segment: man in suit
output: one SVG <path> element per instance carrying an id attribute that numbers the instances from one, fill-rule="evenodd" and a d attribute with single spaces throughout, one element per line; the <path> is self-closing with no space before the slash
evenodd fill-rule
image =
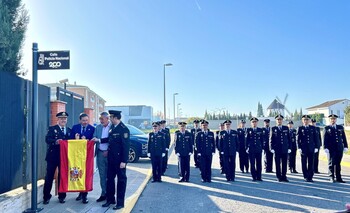
<path id="1" fill-rule="evenodd" d="M 198 132 L 196 135 L 196 146 L 198 153 L 199 158 L 200 156 L 200 166 L 202 180 L 203 184 L 205 182 L 211 183 L 211 173 L 212 157 L 215 153 L 215 142 L 214 133 L 208 129 L 208 126 L 209 122 L 205 120 L 202 120 L 201 124 L 202 128 L 202 131 Z"/>
<path id="2" fill-rule="evenodd" d="M 56 114 L 57 120 L 57 125 L 49 127 L 46 137 L 46 142 L 48 146 L 46 157 L 45 159 L 47 162 L 45 181 L 43 189 L 43 204 L 48 204 L 52 196 L 50 193 L 52 188 L 53 181 L 55 172 L 57 168 L 60 172 L 60 144 L 59 144 L 61 140 L 68 140 L 70 133 L 71 129 L 65 125 L 67 124 L 68 113 L 64 112 L 60 112 Z M 58 198 L 60 203 L 65 203 L 66 193 L 58 193 Z M 58 185 L 60 181 L 58 174 Z"/>
<path id="3" fill-rule="evenodd" d="M 227 181 L 235 181 L 236 156 L 236 152 L 240 151 L 239 150 L 240 145 L 238 137 L 238 133 L 236 130 L 232 130 L 231 127 L 231 120 L 226 120 L 225 122 L 224 120 L 225 130 L 221 131 L 220 134 L 220 149 L 224 159 L 224 169 L 226 176 Z"/>
<path id="4" fill-rule="evenodd" d="M 322 147 L 322 143 L 321 132 L 320 127 L 317 127 L 316 125 L 316 121 L 315 119 L 311 119 L 311 122 L 314 127 L 315 125 L 316 131 L 318 138 L 319 143 L 317 149 L 320 150 L 321 145 Z M 314 173 L 318 174 L 320 173 L 318 168 L 319 162 L 319 151 L 314 154 Z"/>
<path id="5" fill-rule="evenodd" d="M 264 143 L 265 143 L 263 148 L 264 150 L 264 158 L 265 172 L 268 173 L 273 173 L 273 157 L 274 155 L 271 151 L 269 147 L 269 143 L 270 129 L 270 119 L 265 119 L 264 122 L 263 134 L 265 135 Z"/>
<path id="6" fill-rule="evenodd" d="M 112 125 L 109 131 L 109 140 L 108 155 L 107 184 L 107 189 L 106 193 L 107 197 L 107 202 L 101 206 L 105 207 L 109 207 L 109 205 L 116 203 L 115 196 L 115 180 L 116 174 L 118 179 L 117 184 L 117 205 L 112 209 L 116 210 L 124 208 L 125 196 L 126 188 L 127 184 L 126 167 L 129 158 L 130 140 L 130 131 L 121 120 L 121 111 L 113 110 L 109 110 L 110 117 Z"/>
<path id="7" fill-rule="evenodd" d="M 332 113 L 329 117 L 330 121 L 330 125 L 326 126 L 324 130 L 323 140 L 324 144 L 324 150 L 328 157 L 328 169 L 329 169 L 328 173 L 330 177 L 330 181 L 334 183 L 336 177 L 336 181 L 341 183 L 345 183 L 341 176 L 341 162 L 343 155 L 343 151 L 345 154 L 348 150 L 348 145 L 346 137 L 343 126 L 335 124 L 338 116 Z"/>
<path id="8" fill-rule="evenodd" d="M 192 139 L 192 134 L 188 131 L 186 129 L 187 122 L 179 122 L 178 124 L 180 128 L 179 127 L 179 131 L 176 131 L 174 139 L 175 148 L 175 152 L 178 157 L 179 161 L 181 174 L 181 178 L 178 182 L 189 182 L 190 172 L 190 156 L 191 156 L 193 152 Z"/>
<path id="9" fill-rule="evenodd" d="M 220 132 L 224 130 L 225 130 L 225 125 L 224 123 L 220 123 L 219 128 L 219 129 L 220 130 L 216 131 L 216 135 L 215 144 L 217 149 L 219 153 L 219 157 L 221 173 L 222 174 L 226 173 L 224 171 L 224 157 L 222 153 L 221 155 L 220 144 Z"/>
<path id="10" fill-rule="evenodd" d="M 278 181 L 281 182 L 289 182 L 286 175 L 287 169 L 287 164 L 288 154 L 291 153 L 291 147 L 289 129 L 287 126 L 282 125 L 284 116 L 280 115 L 276 115 L 278 116 L 275 116 L 276 122 L 276 126 L 272 127 L 270 133 L 270 137 L 269 141 L 270 149 L 273 154 L 275 154 L 276 176 Z"/>
<path id="11" fill-rule="evenodd" d="M 106 112 L 102 112 L 99 117 L 100 123 L 96 127 L 93 135 L 93 139 L 96 143 L 96 148 L 95 152 L 96 160 L 100 178 L 101 194 L 99 198 L 95 201 L 100 202 L 106 200 L 106 184 L 107 178 L 108 158 L 107 160 L 108 154 L 108 137 L 111 124 L 109 120 L 109 114 Z"/>
<path id="12" fill-rule="evenodd" d="M 166 171 L 168 163 L 168 153 L 170 145 L 171 139 L 170 133 L 170 129 L 166 127 L 166 120 L 162 120 L 158 123 L 160 124 L 160 128 L 159 131 L 163 133 L 165 136 L 165 146 L 166 152 L 165 150 L 165 155 L 162 159 L 162 174 L 163 176 Z"/>
<path id="13" fill-rule="evenodd" d="M 287 125 L 289 129 L 290 133 L 291 149 L 291 153 L 289 153 L 289 157 L 288 159 L 289 163 L 289 167 L 290 173 L 298 173 L 296 169 L 296 157 L 297 149 L 296 132 L 297 134 L 296 129 L 293 128 L 294 124 L 293 121 L 289 121 Z"/>
<path id="14" fill-rule="evenodd" d="M 246 132 L 247 130 L 245 126 L 246 122 L 245 120 L 241 120 L 240 123 L 240 128 L 237 129 L 238 134 L 239 146 L 239 159 L 240 169 L 243 174 L 246 171 L 247 174 L 249 171 L 249 157 L 245 149 L 245 140 Z"/>
<path id="15" fill-rule="evenodd" d="M 302 117 L 302 121 L 303 125 L 299 127 L 297 133 L 297 137 L 298 149 L 301 155 L 302 169 L 304 178 L 306 182 L 313 182 L 312 177 L 313 179 L 314 171 L 314 153 L 318 153 L 319 141 L 315 126 L 309 125 L 309 122 L 311 118 L 309 115 L 303 115 Z"/>
<path id="16" fill-rule="evenodd" d="M 93 137 L 94 132 L 95 128 L 91 125 L 89 123 L 89 117 L 87 114 L 83 113 L 81 113 L 79 117 L 79 121 L 80 123 L 73 126 L 70 135 L 70 139 L 82 139 L 91 140 Z M 80 192 L 77 198 L 75 199 L 78 201 L 82 200 L 82 203 L 87 204 L 88 202 L 87 195 L 89 194 L 86 192 Z"/>
<path id="17" fill-rule="evenodd" d="M 258 122 L 259 120 L 255 117 L 250 118 L 251 124 L 251 128 L 247 128 L 246 143 L 246 148 L 245 146 L 246 151 L 249 155 L 251 170 L 252 180 L 255 181 L 262 181 L 262 152 L 264 143 L 264 139 L 265 137 L 262 129 L 257 127 Z"/>
<path id="18" fill-rule="evenodd" d="M 200 168 L 200 162 L 197 149 L 196 150 L 195 143 L 195 138 L 197 133 L 201 131 L 200 125 L 200 121 L 196 119 L 196 120 L 193 121 L 194 128 L 191 129 L 192 139 L 193 140 L 192 144 L 194 148 L 194 155 L 193 155 L 195 166 L 196 168 Z"/>

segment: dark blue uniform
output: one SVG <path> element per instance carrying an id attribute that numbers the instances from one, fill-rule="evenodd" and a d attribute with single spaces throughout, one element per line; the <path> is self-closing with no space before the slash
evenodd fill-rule
<path id="1" fill-rule="evenodd" d="M 293 128 L 289 130 L 290 132 L 291 149 L 291 153 L 289 153 L 289 169 L 291 173 L 296 173 L 296 160 L 297 146 L 296 135 L 297 133 L 295 129 Z"/>
<path id="2" fill-rule="evenodd" d="M 107 191 L 106 189 L 107 202 L 115 203 L 115 178 L 117 175 L 117 206 L 124 206 L 126 186 L 127 184 L 126 168 L 121 169 L 120 166 L 121 163 L 127 163 L 129 158 L 130 140 L 130 133 L 128 128 L 121 122 L 116 126 L 112 125 L 109 131 L 109 137 L 108 158 L 107 181 Z"/>
<path id="3" fill-rule="evenodd" d="M 152 171 L 153 177 L 153 181 L 161 181 L 163 159 L 162 154 L 165 153 L 166 149 L 166 138 L 165 134 L 159 131 L 160 132 L 155 133 L 153 132 L 149 133 L 148 146 L 148 151 L 151 155 Z"/>
<path id="4" fill-rule="evenodd" d="M 222 174 L 226 173 L 224 171 L 224 158 L 222 153 L 221 155 L 220 140 L 220 131 L 216 131 L 216 135 L 215 142 L 216 147 L 219 153 L 219 160 L 220 164 L 221 174 Z"/>
<path id="5" fill-rule="evenodd" d="M 200 157 L 198 156 L 198 152 L 195 146 L 195 138 L 197 133 L 201 131 L 201 129 L 199 128 L 195 129 L 194 127 L 192 130 L 191 128 L 192 140 L 193 140 L 192 144 L 194 147 L 194 152 L 193 156 L 195 165 L 196 168 L 200 168 Z"/>
<path id="6" fill-rule="evenodd" d="M 200 165 L 202 180 L 204 182 L 211 182 L 211 172 L 212 156 L 215 152 L 215 142 L 214 133 L 208 130 L 207 129 L 206 133 L 202 131 L 197 133 L 195 141 L 196 141 L 196 148 L 200 157 Z"/>
<path id="7" fill-rule="evenodd" d="M 233 181 L 235 180 L 235 176 L 236 156 L 236 152 L 239 151 L 240 145 L 238 138 L 238 133 L 236 130 L 232 130 L 226 131 L 228 130 L 224 130 L 220 132 L 220 149 L 223 154 L 224 162 L 224 169 L 226 176 L 227 181 Z"/>
<path id="8" fill-rule="evenodd" d="M 247 129 L 246 142 L 246 150 L 248 149 L 251 168 L 251 173 L 253 180 L 257 180 L 261 181 L 262 179 L 261 175 L 262 171 L 262 153 L 264 142 L 265 135 L 264 134 L 262 129 L 260 128 L 249 128 Z"/>
<path id="9" fill-rule="evenodd" d="M 53 196 L 49 193 L 51 192 L 54 176 L 57 167 L 58 168 L 60 172 L 60 145 L 55 142 L 60 139 L 64 140 L 68 140 L 69 138 L 70 133 L 71 129 L 67 127 L 65 129 L 65 133 L 64 133 L 59 125 L 57 125 L 49 127 L 46 137 L 46 142 L 48 146 L 48 147 L 45 160 L 47 161 L 47 166 L 44 186 L 43 189 L 43 197 L 44 201 L 48 201 Z M 66 196 L 66 193 L 58 193 L 58 198 L 64 200 Z M 59 185 L 60 180 L 58 177 L 58 183 Z M 57 176 L 59 177 L 60 175 Z"/>
<path id="10" fill-rule="evenodd" d="M 319 140 L 316 130 L 317 129 L 313 126 L 300 126 L 298 129 L 297 133 L 297 137 L 298 149 L 301 149 L 301 155 L 302 169 L 304 178 L 308 181 L 312 180 L 314 173 L 314 154 L 315 148 L 319 148 L 319 144 L 318 140 Z"/>
<path id="11" fill-rule="evenodd" d="M 270 152 L 269 142 L 270 132 L 271 128 L 269 127 L 264 127 L 263 129 L 263 133 L 265 136 L 264 145 L 263 150 L 264 148 L 264 158 L 265 172 L 270 173 L 274 172 L 273 171 L 273 156 L 274 154 Z"/>
<path id="12" fill-rule="evenodd" d="M 328 163 L 329 165 L 329 169 L 328 173 L 333 180 L 336 176 L 336 181 L 342 181 L 341 172 L 341 161 L 343 156 L 343 152 L 344 148 L 348 148 L 348 145 L 343 126 L 337 125 L 334 127 L 330 126 L 326 126 L 324 132 L 323 140 L 324 144 L 324 149 L 328 149 L 329 151 L 329 159 Z M 335 171 L 335 176 L 334 174 Z"/>
<path id="13" fill-rule="evenodd" d="M 161 129 L 160 132 L 162 132 L 164 134 L 165 138 L 165 146 L 166 150 L 165 153 L 165 157 L 162 158 L 162 174 L 163 176 L 167 168 L 168 162 L 168 152 L 170 145 L 171 139 L 170 132 L 169 128 L 163 128 L 165 129 Z"/>
<path id="14" fill-rule="evenodd" d="M 245 170 L 248 174 L 249 168 L 249 157 L 247 153 L 246 154 L 245 145 L 246 147 L 245 142 L 246 128 L 238 128 L 237 130 L 238 134 L 239 146 L 239 158 L 240 170 L 244 173 Z"/>
<path id="15" fill-rule="evenodd" d="M 320 147 L 322 146 L 322 142 L 321 133 L 320 127 L 315 127 L 316 129 L 316 131 L 318 138 L 319 143 L 317 148 L 318 148 L 319 151 L 318 152 L 314 154 L 314 171 L 315 173 L 319 173 L 319 168 L 318 170 L 319 163 L 319 159 Z"/>
<path id="16" fill-rule="evenodd" d="M 179 158 L 180 170 L 181 176 L 183 181 L 187 182 L 189 181 L 190 171 L 190 153 L 193 153 L 192 136 L 193 135 L 187 130 L 183 133 L 179 131 L 178 130 L 175 134 L 175 153 L 180 155 Z"/>
<path id="17" fill-rule="evenodd" d="M 269 142 L 270 146 L 270 150 L 274 150 L 275 152 L 276 178 L 280 181 L 288 181 L 286 175 L 287 169 L 288 151 L 291 147 L 289 129 L 287 126 L 275 126 L 271 128 L 270 134 L 270 138 Z"/>

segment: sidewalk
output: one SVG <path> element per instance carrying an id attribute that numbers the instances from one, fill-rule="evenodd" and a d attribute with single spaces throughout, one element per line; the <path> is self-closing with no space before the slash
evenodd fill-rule
<path id="1" fill-rule="evenodd" d="M 346 167 L 350 167 L 350 155 L 346 154 L 343 154 L 342 163 L 341 161 L 341 166 Z M 324 148 L 321 148 L 319 158 L 320 161 L 323 161 L 328 162 L 327 156 L 323 149 Z"/>

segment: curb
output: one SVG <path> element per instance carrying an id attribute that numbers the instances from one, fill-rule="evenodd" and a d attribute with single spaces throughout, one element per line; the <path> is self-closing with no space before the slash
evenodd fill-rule
<path id="1" fill-rule="evenodd" d="M 342 159 L 341 166 L 348 167 L 350 168 L 350 162 L 346 162 L 343 160 Z M 321 160 L 325 162 L 328 162 L 328 158 L 325 156 L 319 156 L 319 160 Z"/>

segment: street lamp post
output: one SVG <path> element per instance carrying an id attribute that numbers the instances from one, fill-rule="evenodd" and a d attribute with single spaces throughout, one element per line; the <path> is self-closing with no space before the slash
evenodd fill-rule
<path id="1" fill-rule="evenodd" d="M 177 106 L 177 117 L 179 117 L 179 105 L 181 105 L 181 103 L 178 103 Z"/>
<path id="2" fill-rule="evenodd" d="M 174 126 L 176 126 L 175 112 L 175 96 L 179 94 L 178 93 L 174 93 L 173 96 L 173 105 L 174 109 L 173 107 L 174 113 L 174 118 L 173 116 L 174 120 Z"/>
<path id="3" fill-rule="evenodd" d="M 164 120 L 166 120 L 166 87 L 165 74 L 165 70 L 166 66 L 171 66 L 174 64 L 168 63 L 166 64 L 163 65 L 164 70 L 163 68 L 164 78 Z"/>

